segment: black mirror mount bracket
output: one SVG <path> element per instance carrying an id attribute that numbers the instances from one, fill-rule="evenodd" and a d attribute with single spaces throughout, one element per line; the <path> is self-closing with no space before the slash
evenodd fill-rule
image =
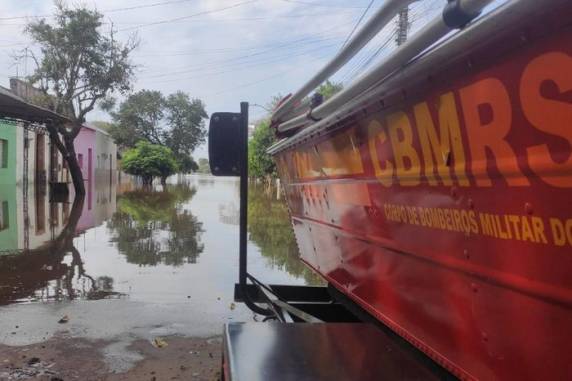
<path id="1" fill-rule="evenodd" d="M 240 102 L 241 113 L 214 113 L 211 117 L 209 129 L 209 162 L 213 176 L 240 176 L 240 210 L 239 245 L 239 286 L 243 296 L 243 300 L 249 309 L 260 315 L 269 316 L 275 314 L 269 309 L 263 308 L 254 303 L 248 294 L 247 283 L 249 275 L 247 269 L 247 238 L 248 178 L 248 136 L 249 106 L 248 102 Z"/>

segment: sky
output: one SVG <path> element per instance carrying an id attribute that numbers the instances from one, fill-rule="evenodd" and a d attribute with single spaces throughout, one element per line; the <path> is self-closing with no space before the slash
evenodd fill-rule
<path id="1" fill-rule="evenodd" d="M 117 30 L 118 39 L 125 41 L 135 33 L 140 40 L 140 46 L 133 53 L 132 61 L 137 67 L 132 91 L 145 89 L 159 90 L 166 95 L 180 90 L 205 102 L 208 114 L 221 111 L 238 112 L 241 100 L 250 102 L 251 121 L 264 117 L 267 112 L 264 108 L 274 95 L 292 93 L 335 56 L 361 17 L 361 26 L 384 1 L 372 0 L 85 0 L 78 3 L 96 9 L 103 13 L 107 28 L 112 23 Z M 11 76 L 31 74 L 33 67 L 31 59 L 16 63 L 13 57 L 28 47 L 33 48 L 29 39 L 23 32 L 24 25 L 38 16 L 50 16 L 54 9 L 52 0 L 1 0 L 0 8 L 0 85 L 7 87 Z M 331 79 L 346 84 L 394 48 L 395 23 L 391 22 L 357 57 Z M 411 6 L 410 17 L 414 29 L 441 9 L 446 0 L 426 0 Z M 110 120 L 109 115 L 97 110 L 88 115 L 88 120 Z M 207 156 L 206 147 L 201 145 L 193 155 L 196 159 Z M 69 4 L 78 4 L 77 0 L 69 0 Z"/>

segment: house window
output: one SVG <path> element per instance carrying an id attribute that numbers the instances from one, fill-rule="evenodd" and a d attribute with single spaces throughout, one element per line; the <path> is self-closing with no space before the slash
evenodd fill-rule
<path id="1" fill-rule="evenodd" d="M 9 216 L 8 203 L 7 201 L 4 201 L 0 202 L 0 231 L 5 230 L 9 228 Z"/>
<path id="2" fill-rule="evenodd" d="M 83 169 L 83 154 L 78 154 L 78 163 L 80 168 Z"/>
<path id="3" fill-rule="evenodd" d="M 0 139 L 0 168 L 7 168 L 8 164 L 8 141 L 4 139 Z"/>

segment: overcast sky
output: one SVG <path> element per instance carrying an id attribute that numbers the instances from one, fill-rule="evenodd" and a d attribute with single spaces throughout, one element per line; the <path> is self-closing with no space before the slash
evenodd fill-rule
<path id="1" fill-rule="evenodd" d="M 273 95 L 291 93 L 334 56 L 369 4 L 370 0 L 92 0 L 80 2 L 104 13 L 106 21 L 115 24 L 120 39 L 126 39 L 130 34 L 137 33 L 141 41 L 140 47 L 133 53 L 133 61 L 138 67 L 133 90 L 149 89 L 159 90 L 166 94 L 181 90 L 205 102 L 208 114 L 218 111 L 238 111 L 240 100 L 265 106 Z M 33 68 L 31 60 L 15 65 L 11 55 L 29 46 L 29 39 L 22 32 L 24 25 L 35 16 L 51 15 L 54 3 L 50 0 L 1 0 L 0 8 L 0 85 L 8 86 L 8 77 L 32 73 Z M 369 46 L 333 79 L 346 83 L 394 46 L 393 40 L 395 27 L 392 22 Z M 413 6 L 411 18 L 416 22 L 437 11 L 445 0 L 429 0 Z M 90 121 L 110 119 L 105 113 L 97 111 L 87 116 Z M 251 119 L 261 118 L 265 112 L 261 107 L 251 107 Z M 382 4 L 384 0 L 375 0 L 366 15 L 365 20 Z M 206 150 L 203 146 L 194 153 L 195 158 L 206 157 Z"/>

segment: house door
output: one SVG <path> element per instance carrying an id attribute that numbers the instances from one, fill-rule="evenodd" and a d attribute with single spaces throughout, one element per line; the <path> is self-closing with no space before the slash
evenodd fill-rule
<path id="1" fill-rule="evenodd" d="M 88 205 L 88 210 L 92 210 L 92 173 L 93 159 L 92 155 L 93 153 L 91 148 L 89 148 L 88 151 L 88 172 L 87 177 L 88 185 L 87 183 Z"/>
<path id="2" fill-rule="evenodd" d="M 88 182 L 91 182 L 92 180 L 92 164 L 93 166 L 92 159 L 93 161 L 92 154 L 92 150 L 90 147 L 88 150 L 88 169 L 87 178 Z"/>
<path id="3" fill-rule="evenodd" d="M 45 134 L 36 134 L 35 157 L 35 178 L 36 184 L 39 188 L 46 180 L 45 155 Z"/>
<path id="4" fill-rule="evenodd" d="M 59 152 L 55 144 L 51 144 L 50 147 L 50 179 L 49 177 L 50 182 L 58 182 L 58 174 L 60 170 L 58 160 L 58 154 Z"/>

